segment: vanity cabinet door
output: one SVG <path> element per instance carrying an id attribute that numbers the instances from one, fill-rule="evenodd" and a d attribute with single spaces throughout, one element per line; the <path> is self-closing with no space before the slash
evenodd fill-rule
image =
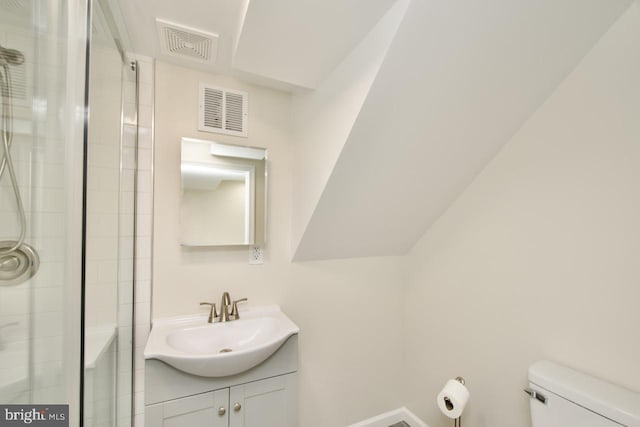
<path id="1" fill-rule="evenodd" d="M 231 387 L 230 392 L 230 412 L 229 427 L 297 427 L 297 381 L 296 374 L 294 373 Z"/>
<path id="2" fill-rule="evenodd" d="M 151 405 L 145 407 L 145 427 L 228 427 L 229 419 L 229 388 L 179 399 L 163 403 Z"/>

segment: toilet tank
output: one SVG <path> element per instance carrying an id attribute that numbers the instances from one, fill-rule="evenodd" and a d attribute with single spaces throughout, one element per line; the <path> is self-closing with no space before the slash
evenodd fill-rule
<path id="1" fill-rule="evenodd" d="M 530 397 L 532 427 L 640 427 L 640 394 L 554 363 L 549 361 L 541 361 L 532 365 L 529 370 L 529 386 L 526 390 Z"/>

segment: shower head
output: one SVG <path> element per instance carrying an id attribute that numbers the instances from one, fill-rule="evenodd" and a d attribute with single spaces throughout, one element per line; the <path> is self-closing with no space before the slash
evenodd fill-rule
<path id="1" fill-rule="evenodd" d="M 8 49 L 0 46 L 0 64 L 21 65 L 25 60 L 23 53 L 17 50 L 13 49 Z"/>

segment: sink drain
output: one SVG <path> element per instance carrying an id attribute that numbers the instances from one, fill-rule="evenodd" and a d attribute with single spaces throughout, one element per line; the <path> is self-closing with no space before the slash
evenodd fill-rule
<path id="1" fill-rule="evenodd" d="M 222 349 L 218 352 L 221 353 L 225 353 L 232 352 L 232 349 L 228 348 L 223 348 L 225 349 Z"/>

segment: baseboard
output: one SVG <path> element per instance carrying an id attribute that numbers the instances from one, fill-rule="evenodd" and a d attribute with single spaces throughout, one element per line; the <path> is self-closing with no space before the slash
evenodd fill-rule
<path id="1" fill-rule="evenodd" d="M 349 425 L 348 427 L 388 427 L 393 424 L 404 421 L 412 427 L 429 427 L 414 414 L 405 407 L 400 408 L 387 412 L 357 423 Z"/>

